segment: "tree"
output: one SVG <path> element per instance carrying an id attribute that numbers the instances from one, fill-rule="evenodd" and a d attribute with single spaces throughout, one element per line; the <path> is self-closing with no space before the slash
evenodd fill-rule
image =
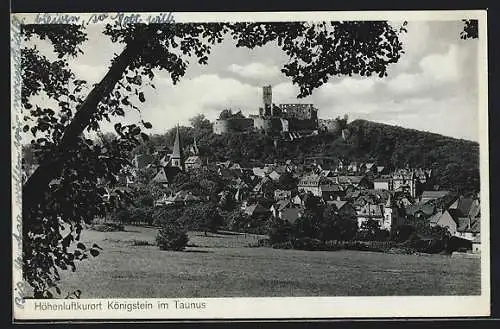
<path id="1" fill-rule="evenodd" d="M 464 24 L 464 26 L 463 30 L 460 34 L 460 38 L 465 40 L 468 39 L 476 39 L 479 37 L 478 34 L 478 20 L 470 19 L 468 20 L 463 20 Z"/>
<path id="2" fill-rule="evenodd" d="M 216 232 L 218 228 L 224 224 L 224 219 L 221 215 L 216 205 L 211 203 L 198 203 L 188 206 L 185 210 L 180 220 L 184 227 L 195 230 L 199 230 L 204 231 L 205 235 L 207 235 L 207 232 Z"/>
<path id="3" fill-rule="evenodd" d="M 198 133 L 202 133 L 205 131 L 211 132 L 212 130 L 212 123 L 206 118 L 204 114 L 198 114 L 189 120 L 191 125 Z"/>
<path id="4" fill-rule="evenodd" d="M 297 180 L 289 171 L 282 173 L 278 180 L 278 185 L 280 189 L 285 190 L 295 190 L 297 187 Z"/>
<path id="5" fill-rule="evenodd" d="M 270 243 L 273 244 L 278 243 L 291 242 L 295 236 L 294 227 L 288 221 L 284 221 L 278 218 L 274 218 L 270 221 L 268 234 Z"/>
<path id="6" fill-rule="evenodd" d="M 375 74 L 385 77 L 389 65 L 398 61 L 402 53 L 402 45 L 398 38 L 399 32 L 386 22 L 334 22 L 238 23 L 136 24 L 122 25 L 117 21 L 114 25 L 108 24 L 103 33 L 113 41 L 124 45 L 123 51 L 113 59 L 108 71 L 99 83 L 92 87 L 78 78 L 68 69 L 67 58 L 81 53 L 80 45 L 87 39 L 83 25 L 22 25 L 22 33 L 27 42 L 35 35 L 51 42 L 59 59 L 52 61 L 41 55 L 34 46 L 22 48 L 22 110 L 27 120 L 22 131 L 33 134 L 33 147 L 42 153 L 39 166 L 23 186 L 23 276 L 33 288 L 37 297 L 48 296 L 48 289 L 53 288 L 59 278 L 56 267 L 65 268 L 76 258 L 66 249 L 74 240 L 78 240 L 82 228 L 81 223 L 105 212 L 111 206 L 104 200 L 105 190 L 95 189 L 97 178 L 104 178 L 112 185 L 116 183 L 114 176 L 128 163 L 127 156 L 141 141 L 150 138 L 141 130 L 152 128 L 151 123 L 142 121 L 137 124 L 115 124 L 117 140 L 100 145 L 85 136 L 85 132 L 98 131 L 102 120 L 108 120 L 112 117 L 123 117 L 128 110 L 140 110 L 139 105 L 145 102 L 143 86 L 156 87 L 152 83 L 156 70 L 167 70 L 175 85 L 185 73 L 190 59 L 194 57 L 201 64 L 206 64 L 212 47 L 230 35 L 236 42 L 237 47 L 253 48 L 275 42 L 288 54 L 289 61 L 281 71 L 300 87 L 299 97 L 305 97 L 328 80 L 330 76 L 358 74 L 364 76 Z M 43 92 L 57 102 L 57 111 L 35 105 L 33 97 Z M 63 236 L 59 231 L 59 219 L 72 225 L 70 234 Z M 117 188 L 123 200 L 131 197 L 126 192 Z M 37 264 L 48 264 L 41 269 Z M 49 249 L 40 246 L 49 244 Z"/>
<path id="7" fill-rule="evenodd" d="M 351 218 L 342 218 L 336 206 L 332 205 L 328 205 L 323 211 L 322 216 L 322 221 L 320 225 L 320 239 L 324 241 L 333 240 L 349 240 L 353 239 L 357 232 L 357 223 Z"/>

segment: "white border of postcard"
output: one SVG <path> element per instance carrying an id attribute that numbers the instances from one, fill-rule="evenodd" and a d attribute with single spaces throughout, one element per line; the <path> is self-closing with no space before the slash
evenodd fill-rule
<path id="1" fill-rule="evenodd" d="M 481 296 L 428 296 L 415 297 L 411 296 L 385 297 L 304 297 L 248 298 L 130 299 L 33 300 L 29 299 L 20 301 L 20 293 L 18 283 L 23 280 L 19 264 L 20 251 L 18 223 L 20 219 L 21 189 L 19 177 L 20 171 L 16 164 L 20 158 L 20 144 L 16 134 L 19 103 L 20 88 L 19 61 L 14 50 L 19 23 L 34 23 L 38 14 L 25 14 L 17 13 L 11 15 L 11 59 L 12 75 L 11 79 L 12 97 L 11 109 L 12 155 L 13 169 L 12 173 L 13 231 L 13 287 L 14 319 L 19 320 L 37 319 L 42 320 L 113 319 L 119 320 L 134 319 L 213 319 L 344 318 L 415 317 L 421 318 L 434 317 L 455 317 L 486 316 L 490 315 L 490 264 L 488 131 L 487 74 L 487 31 L 486 11 L 459 11 L 323 12 L 248 12 L 189 13 L 177 12 L 172 13 L 175 22 L 255 21 L 335 20 L 370 20 L 411 21 L 479 19 L 478 73 L 479 101 L 478 111 L 480 139 L 481 229 Z M 191 302 L 204 302 L 206 306 L 203 310 L 175 309 L 175 300 Z M 80 22 L 89 22 L 94 13 L 61 14 L 53 13 L 54 17 L 73 16 L 78 17 Z M 130 311 L 123 308 L 114 309 L 113 305 L 123 303 L 143 305 L 142 309 Z M 47 310 L 43 303 L 58 305 L 62 310 Z M 93 305 L 89 311 L 80 310 L 84 305 Z M 143 17 L 159 13 L 138 13 Z M 167 304 L 168 308 L 158 308 L 159 303 Z M 98 23 L 103 24 L 109 22 L 105 19 Z"/>

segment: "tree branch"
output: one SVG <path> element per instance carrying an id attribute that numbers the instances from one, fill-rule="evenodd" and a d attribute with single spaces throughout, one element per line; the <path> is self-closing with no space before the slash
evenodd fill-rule
<path id="1" fill-rule="evenodd" d="M 54 179 L 58 177 L 62 170 L 69 154 L 68 150 L 74 146 L 77 139 L 89 124 L 92 116 L 97 110 L 97 106 L 104 96 L 110 93 L 125 71 L 139 53 L 143 40 L 138 40 L 128 44 L 119 56 L 115 58 L 108 72 L 87 96 L 71 122 L 66 128 L 57 149 L 54 159 L 39 166 L 23 186 L 23 227 L 28 229 L 33 220 L 29 214 L 34 209 L 42 202 L 45 193 L 50 182 Z"/>

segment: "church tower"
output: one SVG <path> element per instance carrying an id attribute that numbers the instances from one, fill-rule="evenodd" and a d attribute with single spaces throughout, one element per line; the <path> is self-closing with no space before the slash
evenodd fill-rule
<path id="1" fill-rule="evenodd" d="M 182 146 L 179 130 L 179 126 L 177 126 L 177 129 L 171 159 L 171 167 L 177 167 L 184 171 L 185 170 L 184 161 L 183 151 Z"/>
<path id="2" fill-rule="evenodd" d="M 397 215 L 398 210 L 396 205 L 391 196 L 390 194 L 389 197 L 383 209 L 383 216 L 384 216 L 382 225 L 382 229 L 384 229 L 390 231 L 396 223 L 396 221 L 398 214 Z"/>

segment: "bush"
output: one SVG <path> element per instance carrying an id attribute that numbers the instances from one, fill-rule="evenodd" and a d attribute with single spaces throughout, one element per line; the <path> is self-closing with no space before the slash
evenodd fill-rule
<path id="1" fill-rule="evenodd" d="M 175 223 L 166 223 L 161 226 L 159 230 L 156 238 L 156 242 L 158 246 L 161 250 L 167 250 L 180 251 L 185 249 L 189 240 L 187 233 L 181 226 Z"/>
<path id="2" fill-rule="evenodd" d="M 294 249 L 305 250 L 311 251 L 316 250 L 322 250 L 324 249 L 324 245 L 320 240 L 307 237 L 303 237 L 305 238 L 294 239 L 292 243 Z"/>

